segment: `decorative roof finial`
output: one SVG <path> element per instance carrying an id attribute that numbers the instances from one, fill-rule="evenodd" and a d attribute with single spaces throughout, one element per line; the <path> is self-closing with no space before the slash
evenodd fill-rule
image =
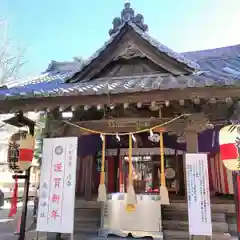
<path id="1" fill-rule="evenodd" d="M 121 18 L 123 22 L 125 22 L 133 20 L 134 16 L 134 11 L 131 7 L 130 3 L 128 2 L 127 1 L 124 5 L 124 8 L 121 13 Z"/>
<path id="2" fill-rule="evenodd" d="M 138 13 L 135 17 L 135 13 L 131 6 L 130 2 L 127 0 L 126 1 L 124 5 L 124 8 L 121 13 L 121 18 L 118 17 L 114 18 L 112 23 L 113 25 L 113 29 L 110 30 L 109 33 L 110 36 L 115 33 L 118 32 L 119 28 L 125 23 L 128 22 L 132 22 L 136 24 L 142 31 L 146 31 L 148 30 L 148 26 L 145 24 L 144 23 L 144 19 L 143 15 L 139 14 Z"/>

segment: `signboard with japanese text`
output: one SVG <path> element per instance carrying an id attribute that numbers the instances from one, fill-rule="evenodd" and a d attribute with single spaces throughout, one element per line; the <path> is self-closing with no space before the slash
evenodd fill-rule
<path id="1" fill-rule="evenodd" d="M 211 208 L 210 197 L 209 184 L 208 165 L 208 161 L 207 154 L 201 153 L 188 153 L 185 155 L 186 163 L 186 178 L 187 184 L 188 206 L 189 228 L 189 235 L 212 236 Z"/>
<path id="2" fill-rule="evenodd" d="M 74 214 L 75 192 L 76 178 L 77 156 L 78 137 L 68 137 L 66 138 L 52 138 L 44 139 L 43 144 L 43 149 L 41 171 L 40 182 L 37 227 L 37 231 L 67 233 L 73 233 L 74 225 Z"/>

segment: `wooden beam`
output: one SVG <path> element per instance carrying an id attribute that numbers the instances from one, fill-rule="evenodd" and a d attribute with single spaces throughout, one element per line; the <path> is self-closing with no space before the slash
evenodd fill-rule
<path id="1" fill-rule="evenodd" d="M 158 118 L 154 119 L 148 118 L 122 118 L 120 119 L 113 119 L 88 121 L 84 121 L 76 122 L 76 125 L 90 129 L 98 131 L 117 133 L 133 132 L 154 127 L 154 126 L 165 123 L 172 119 Z M 169 128 L 172 127 L 170 126 L 172 125 L 165 126 Z"/>
<path id="2" fill-rule="evenodd" d="M 45 97 L 32 98 L 26 99 L 4 100 L 0 100 L 0 113 L 9 113 L 10 111 L 14 111 L 21 110 L 25 112 L 32 111 L 36 108 L 41 109 L 51 108 L 55 108 L 60 106 L 79 105 L 79 104 L 84 105 L 91 103 L 91 105 L 108 104 L 110 99 L 112 104 L 121 104 L 126 102 L 133 103 L 141 102 L 144 103 L 148 103 L 152 101 L 156 101 L 161 102 L 186 99 L 191 99 L 194 97 L 198 97 L 204 99 L 209 99 L 213 97 L 223 101 L 226 97 L 239 98 L 240 94 L 240 88 L 234 87 L 222 88 L 224 87 L 212 88 L 204 87 L 202 88 L 193 88 L 179 89 L 159 90 L 155 90 L 144 92 L 136 92 L 110 95 L 110 98 L 107 94 L 99 95 L 85 95 L 67 96 Z"/>

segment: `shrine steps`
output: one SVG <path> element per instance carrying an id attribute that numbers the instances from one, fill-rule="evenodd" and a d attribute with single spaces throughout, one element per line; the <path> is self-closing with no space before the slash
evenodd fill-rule
<path id="1" fill-rule="evenodd" d="M 190 239 L 188 232 L 189 231 L 168 230 L 164 230 L 164 240 L 186 240 Z M 230 240 L 231 238 L 230 234 L 214 233 L 213 232 L 212 240 Z"/>
<path id="2" fill-rule="evenodd" d="M 234 236 L 237 236 L 237 224 L 236 217 L 234 213 L 228 213 L 227 216 L 227 220 L 229 228 L 229 232 Z"/>
<path id="3" fill-rule="evenodd" d="M 98 230 L 100 226 L 101 216 L 101 204 L 95 201 L 88 201 L 76 200 L 75 207 L 75 222 L 74 233 L 75 237 L 83 239 L 89 239 L 96 238 L 98 234 Z M 171 202 L 171 205 L 167 206 L 164 206 L 162 211 L 163 217 L 163 229 L 164 235 L 166 240 L 184 239 L 189 239 L 188 228 L 188 216 L 187 203 L 182 201 L 180 202 Z M 231 229 L 236 229 L 236 222 L 234 217 L 235 207 L 233 203 L 219 203 L 217 204 L 213 203 L 211 207 L 212 211 L 213 240 L 224 240 L 231 239 L 229 232 L 234 236 L 236 232 Z"/>
<path id="4" fill-rule="evenodd" d="M 87 201 L 76 200 L 75 207 L 75 213 L 74 234 L 77 235 L 88 235 L 97 236 L 98 232 L 99 227 L 100 229 L 101 215 L 101 206 L 98 202 L 92 201 L 87 202 Z"/>
<path id="5" fill-rule="evenodd" d="M 188 226 L 188 211 L 186 202 L 173 202 L 168 206 L 164 206 L 162 210 L 163 224 L 163 231 L 166 239 L 189 239 Z M 215 203 L 211 204 L 212 215 L 212 219 L 213 239 L 219 240 L 223 239 L 230 239 L 230 232 L 228 220 L 227 215 L 235 210 L 234 204 L 232 202 L 228 203 L 221 203 L 217 204 Z"/>

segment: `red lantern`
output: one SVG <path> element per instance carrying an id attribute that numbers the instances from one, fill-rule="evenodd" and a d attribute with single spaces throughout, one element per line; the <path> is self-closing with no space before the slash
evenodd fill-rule
<path id="1" fill-rule="evenodd" d="M 224 166 L 228 169 L 232 171 L 240 170 L 240 125 L 229 125 L 227 126 L 222 128 L 219 133 L 220 154 L 221 159 L 223 162 Z"/>
<path id="2" fill-rule="evenodd" d="M 8 160 L 9 168 L 15 172 L 16 173 L 20 173 L 26 170 L 31 166 L 34 155 L 35 140 L 32 135 L 29 134 L 25 131 L 21 131 L 12 135 L 10 138 L 8 152 Z M 18 179 L 16 174 L 15 179 L 15 185 L 12 197 L 12 201 L 10 210 L 9 215 L 9 217 L 11 217 L 17 213 L 17 209 L 18 189 Z"/>
<path id="3" fill-rule="evenodd" d="M 14 134 L 10 137 L 8 153 L 8 159 L 9 167 L 15 172 L 19 172 L 27 170 L 31 165 L 34 156 L 35 140 L 33 136 L 29 134 L 25 131 L 21 131 L 15 134 Z"/>

